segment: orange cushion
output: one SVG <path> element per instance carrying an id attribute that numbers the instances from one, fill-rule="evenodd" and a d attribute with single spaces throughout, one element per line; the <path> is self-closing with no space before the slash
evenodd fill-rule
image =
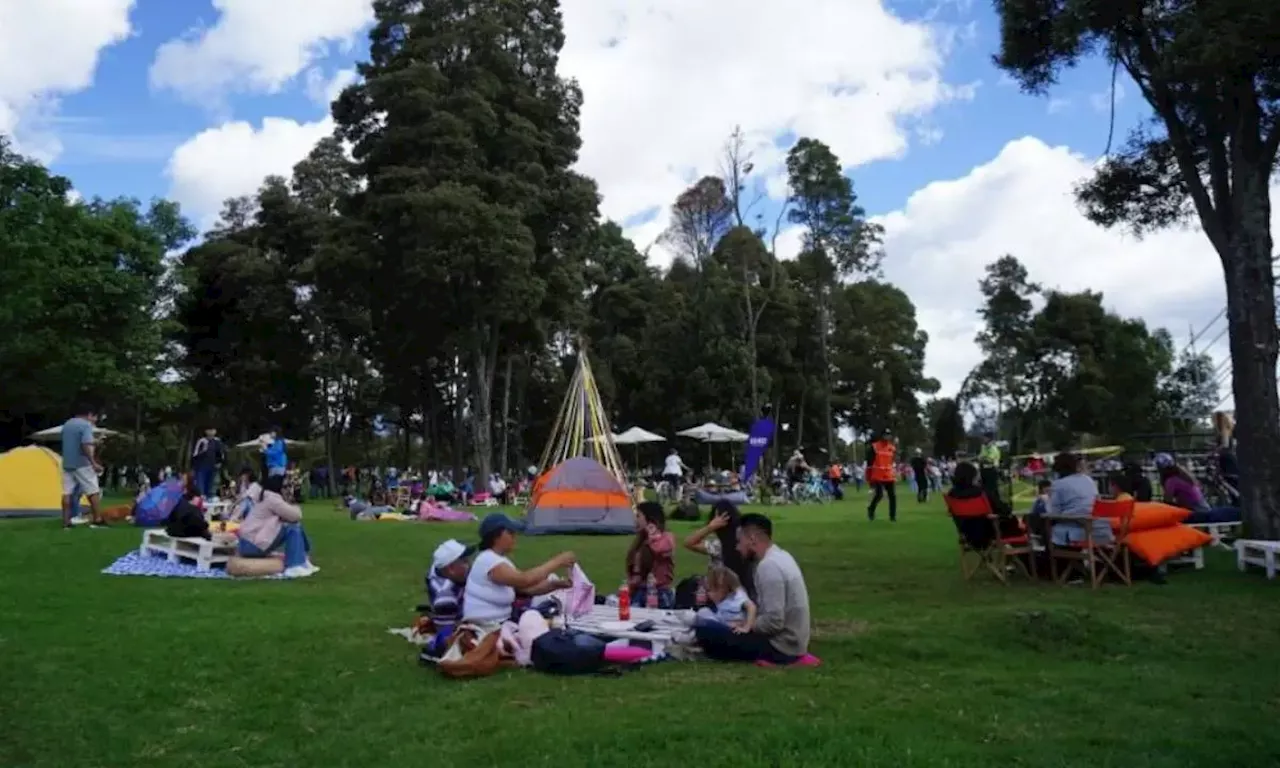
<path id="1" fill-rule="evenodd" d="M 1212 541 L 1212 537 L 1204 532 L 1185 525 L 1174 525 L 1167 527 L 1131 532 L 1128 538 L 1129 549 L 1144 561 L 1153 566 L 1159 565 L 1170 558 L 1206 545 Z"/>
<path id="2" fill-rule="evenodd" d="M 1133 517 L 1129 529 L 1130 533 L 1166 528 L 1180 524 L 1190 515 L 1190 510 L 1158 502 L 1139 502 L 1134 505 Z M 1119 530 L 1122 520 L 1112 518 L 1111 523 L 1114 530 Z"/>

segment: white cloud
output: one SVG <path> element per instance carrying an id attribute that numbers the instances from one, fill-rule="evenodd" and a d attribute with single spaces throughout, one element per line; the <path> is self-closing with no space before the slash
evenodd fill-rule
<path id="1" fill-rule="evenodd" d="M 953 86 L 943 81 L 944 47 L 956 38 L 947 28 L 899 20 L 878 0 L 796 0 L 784 11 L 775 0 L 747 0 L 731 5 L 670 0 L 563 0 L 567 41 L 561 62 L 561 73 L 578 79 L 584 90 L 580 168 L 600 183 L 604 214 L 622 222 L 657 206 L 661 215 L 631 232 L 640 248 L 650 245 L 665 226 L 669 204 L 698 175 L 717 171 L 724 142 L 735 125 L 742 125 L 754 149 L 756 169 L 774 195 L 786 190 L 780 176 L 783 153 L 773 142 L 779 134 L 812 135 L 827 141 L 848 167 L 904 154 L 914 130 L 925 142 L 937 138 L 927 119 L 934 107 L 949 100 L 972 98 L 976 84 Z M 166 43 L 152 68 L 153 81 L 198 94 L 247 82 L 263 90 L 278 88 L 308 67 L 323 40 L 348 39 L 366 20 L 368 3 L 355 0 L 214 0 L 222 15 L 217 24 L 192 40 Z M 249 193 L 270 169 L 253 167 L 251 157 L 274 161 L 286 132 L 252 132 L 245 127 L 232 130 L 237 141 L 194 140 L 180 150 L 185 162 L 171 164 L 174 192 L 184 204 L 205 209 L 226 195 Z M 297 129 L 286 134 L 299 141 L 311 141 L 312 132 Z M 271 151 L 249 150 L 248 142 L 272 142 Z M 195 157 L 196 153 L 233 150 L 238 155 Z M 289 148 L 288 157 L 303 157 L 310 145 Z M 200 167 L 200 178 L 185 179 L 186 168 Z M 205 132 L 204 137 L 221 135 L 223 128 Z M 654 248 L 656 259 L 670 258 Z"/>
<path id="2" fill-rule="evenodd" d="M 1047 104 L 1046 109 L 1047 113 L 1051 115 L 1056 115 L 1067 111 L 1071 106 L 1071 100 L 1064 98 L 1050 98 Z"/>
<path id="3" fill-rule="evenodd" d="M 318 67 L 307 70 L 306 77 L 307 96 L 320 106 L 326 109 L 335 101 L 345 88 L 354 83 L 359 79 L 356 69 L 343 69 L 336 72 L 327 79 Z"/>
<path id="4" fill-rule="evenodd" d="M 190 30 L 186 36 L 161 44 L 150 70 L 150 81 L 154 88 L 170 89 L 193 101 L 220 103 L 229 91 L 276 93 L 306 69 L 323 58 L 335 47 L 340 50 L 352 45 L 361 30 L 373 20 L 370 0 L 211 0 L 219 15 L 214 25 Z"/>
<path id="5" fill-rule="evenodd" d="M 334 126 L 329 117 L 309 124 L 282 118 L 265 118 L 260 128 L 242 121 L 228 123 L 204 131 L 185 142 L 174 151 L 165 171 L 171 182 L 170 194 L 201 227 L 206 228 L 214 224 L 224 199 L 254 193 L 268 175 L 290 176 L 294 166 L 307 155 L 319 140 L 331 134 Z"/>
<path id="6" fill-rule="evenodd" d="M 733 127 L 740 123 L 754 148 L 757 171 L 778 195 L 783 152 L 773 140 L 782 134 L 809 135 L 825 140 L 848 167 L 905 154 L 912 131 L 936 106 L 949 100 L 972 98 L 973 86 L 954 87 L 943 81 L 944 52 L 957 38 L 950 29 L 902 21 L 877 0 L 795 0 L 785 10 L 774 0 L 743 0 L 732 5 L 671 0 L 563 0 L 567 40 L 561 61 L 562 72 L 579 80 L 584 90 L 580 168 L 600 182 L 604 215 L 621 221 L 658 205 L 663 214 L 645 229 L 662 229 L 672 200 L 698 175 L 718 171 L 720 150 Z"/>
<path id="7" fill-rule="evenodd" d="M 1090 103 L 1094 110 L 1099 112 L 1106 113 L 1110 111 L 1112 103 L 1112 92 L 1110 86 L 1106 90 L 1090 95 Z M 1125 96 L 1125 91 L 1123 87 L 1120 83 L 1116 83 L 1114 90 L 1114 103 L 1118 106 L 1123 100 Z"/>
<path id="8" fill-rule="evenodd" d="M 1049 288 L 1102 291 L 1108 307 L 1126 316 L 1143 318 L 1151 327 L 1164 327 L 1185 342 L 1189 326 L 1200 328 L 1212 319 L 1226 301 L 1219 259 L 1198 227 L 1169 230 L 1138 240 L 1122 232 L 1102 229 L 1084 218 L 1075 204 L 1072 187 L 1093 170 L 1090 161 L 1064 147 L 1051 147 L 1031 137 L 1010 141 L 994 159 L 958 179 L 933 182 L 911 195 L 903 208 L 876 219 L 886 227 L 886 277 L 910 294 L 930 339 L 927 355 L 927 371 L 942 382 L 944 394 L 952 394 L 981 357 L 972 339 L 981 325 L 976 312 L 982 301 L 977 285 L 985 266 L 1004 254 L 1014 255 L 1027 266 L 1031 279 Z M 1210 353 L 1223 360 L 1225 338 Z M 1273 227 L 1280 227 L 1280 210 L 1273 214 Z"/>
<path id="9" fill-rule="evenodd" d="M 132 32 L 129 16 L 136 0 L 0 0 L 0 134 L 15 135 L 22 150 L 49 161 L 60 149 L 55 138 L 44 131 L 46 121 L 56 110 L 57 95 L 84 90 L 92 84 L 102 50 L 127 38 Z"/>

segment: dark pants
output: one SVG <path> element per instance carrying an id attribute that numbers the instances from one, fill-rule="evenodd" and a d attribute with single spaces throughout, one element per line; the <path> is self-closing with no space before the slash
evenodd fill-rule
<path id="1" fill-rule="evenodd" d="M 748 662 L 762 660 L 781 665 L 794 663 L 799 658 L 778 652 L 763 635 L 753 632 L 738 634 L 728 625 L 701 621 L 695 624 L 694 631 L 699 645 L 708 658 L 721 661 L 744 661 Z"/>
<path id="2" fill-rule="evenodd" d="M 872 499 L 868 508 L 868 515 L 869 519 L 874 519 L 876 507 L 883 496 L 887 496 L 888 502 L 890 520 L 896 520 L 896 513 L 897 509 L 895 484 L 891 482 L 880 482 L 870 484 L 874 491 Z"/>
<path id="3" fill-rule="evenodd" d="M 202 498 L 212 498 L 215 494 L 214 482 L 216 471 L 214 466 L 202 466 L 194 469 L 194 479 L 197 491 Z"/>
<path id="4" fill-rule="evenodd" d="M 929 489 L 928 478 L 917 480 L 917 500 L 922 503 L 927 502 L 930 488 Z"/>

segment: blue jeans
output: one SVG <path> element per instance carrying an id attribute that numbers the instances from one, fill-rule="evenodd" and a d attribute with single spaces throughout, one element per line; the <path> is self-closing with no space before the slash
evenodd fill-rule
<path id="1" fill-rule="evenodd" d="M 1216 507 L 1203 511 L 1195 511 L 1185 520 L 1185 524 L 1201 524 L 1222 523 L 1241 522 L 1242 518 L 1241 510 L 1237 507 Z"/>
<path id="2" fill-rule="evenodd" d="M 738 634 L 730 626 L 715 622 L 700 620 L 694 624 L 694 630 L 698 643 L 708 658 L 721 661 L 753 661 L 762 660 L 781 665 L 793 664 L 799 658 L 778 652 L 763 635 L 753 632 Z"/>
<path id="3" fill-rule="evenodd" d="M 194 469 L 194 480 L 196 489 L 201 497 L 206 498 L 211 498 L 214 494 L 214 483 L 215 469 L 212 467 L 203 467 Z"/>
<path id="4" fill-rule="evenodd" d="M 238 550 L 240 555 L 251 558 L 264 557 L 277 550 L 283 546 L 285 555 L 285 568 L 306 565 L 310 548 L 309 541 L 300 523 L 288 523 L 281 526 L 281 531 L 274 542 L 265 550 L 261 549 L 246 539 L 239 539 Z"/>
<path id="5" fill-rule="evenodd" d="M 657 601 L 659 609 L 670 610 L 675 608 L 675 597 L 674 590 L 670 588 L 657 588 Z M 648 588 L 646 584 L 631 589 L 630 594 L 631 605 L 640 608 L 647 607 Z"/>

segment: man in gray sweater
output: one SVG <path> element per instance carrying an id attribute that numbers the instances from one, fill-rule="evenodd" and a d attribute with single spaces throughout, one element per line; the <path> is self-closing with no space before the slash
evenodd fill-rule
<path id="1" fill-rule="evenodd" d="M 758 611 L 754 627 L 747 633 L 725 625 L 699 622 L 695 627 L 696 639 L 708 658 L 729 661 L 761 661 L 777 664 L 792 664 L 807 656 L 811 627 L 808 595 L 803 575 L 793 557 L 772 542 L 772 523 L 766 516 L 759 514 L 742 515 L 738 535 L 738 552 L 744 556 L 755 561 L 754 580 Z"/>

